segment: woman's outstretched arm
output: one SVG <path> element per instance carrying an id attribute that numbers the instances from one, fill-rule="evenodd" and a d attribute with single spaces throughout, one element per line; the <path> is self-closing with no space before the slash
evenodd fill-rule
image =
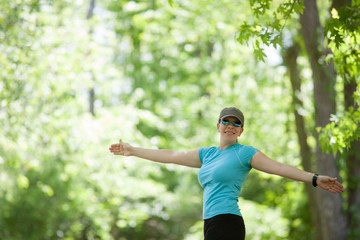
<path id="1" fill-rule="evenodd" d="M 201 162 L 198 153 L 198 149 L 190 151 L 178 152 L 170 150 L 148 149 L 138 147 L 134 147 L 128 143 L 124 143 L 121 139 L 120 142 L 112 145 L 109 149 L 114 155 L 131 156 L 135 156 L 141 158 L 161 163 L 171 163 L 190 167 L 199 168 L 201 167 Z"/>
<path id="2" fill-rule="evenodd" d="M 264 172 L 277 175 L 291 179 L 311 184 L 313 179 L 314 173 L 307 172 L 294 167 L 287 164 L 280 163 L 275 161 L 268 157 L 264 154 L 259 151 L 255 153 L 250 162 L 251 166 L 256 169 Z M 317 185 L 327 191 L 334 193 L 340 193 L 344 191 L 343 187 L 337 180 L 337 178 L 333 178 L 328 176 L 319 175 L 316 181 Z"/>

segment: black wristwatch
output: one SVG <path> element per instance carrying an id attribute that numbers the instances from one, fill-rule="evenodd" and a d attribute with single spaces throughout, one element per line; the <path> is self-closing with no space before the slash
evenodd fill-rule
<path id="1" fill-rule="evenodd" d="M 313 178 L 312 179 L 312 185 L 315 187 L 317 187 L 317 180 L 318 174 L 314 174 Z"/>

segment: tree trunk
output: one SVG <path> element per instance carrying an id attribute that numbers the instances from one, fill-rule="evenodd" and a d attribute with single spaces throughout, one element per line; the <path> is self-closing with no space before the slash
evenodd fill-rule
<path id="1" fill-rule="evenodd" d="M 312 159 L 313 159 L 311 149 L 307 142 L 308 135 L 305 129 L 305 122 L 304 118 L 300 113 L 301 108 L 303 108 L 303 103 L 298 94 L 301 92 L 301 81 L 299 71 L 297 67 L 297 58 L 300 50 L 300 46 L 295 42 L 294 45 L 286 49 L 283 55 L 284 61 L 286 63 L 289 75 L 292 88 L 292 101 L 294 116 L 295 116 L 296 130 L 300 147 L 300 151 L 302 166 L 305 171 L 313 172 Z M 308 196 L 311 215 L 312 224 L 317 230 L 320 226 L 320 222 L 318 209 L 320 208 L 315 205 L 317 203 L 316 198 L 316 189 L 312 186 L 306 183 L 306 192 Z M 316 239 L 322 239 L 321 235 L 321 231 L 316 231 Z"/>
<path id="2" fill-rule="evenodd" d="M 88 92 L 89 94 L 89 111 L 94 117 L 95 115 L 95 105 L 94 107 L 95 99 L 95 92 L 94 88 L 90 88 Z"/>
<path id="3" fill-rule="evenodd" d="M 344 157 L 347 166 L 348 186 L 347 190 L 348 194 L 347 204 L 348 208 L 347 216 L 348 214 L 349 232 L 349 239 L 360 239 L 360 182 L 359 178 L 360 174 L 360 141 L 356 141 L 352 142 L 349 150 L 345 152 Z M 344 96 L 345 110 L 348 111 L 352 108 L 356 110 L 359 106 L 355 104 L 353 96 L 356 90 L 357 86 L 356 80 L 350 77 L 346 77 L 351 75 L 344 74 L 343 78 L 344 84 Z M 350 7 L 352 2 L 351 0 L 333 0 L 331 8 L 335 8 L 339 11 L 341 7 Z"/>
<path id="4" fill-rule="evenodd" d="M 351 143 L 351 147 L 344 155 L 347 167 L 348 183 L 348 218 L 350 230 L 350 239 L 360 239 L 360 182 L 359 178 L 360 174 L 360 141 L 358 140 Z M 348 79 L 344 78 L 344 91 L 345 109 L 348 110 L 351 108 L 358 109 L 358 106 L 354 102 L 353 95 L 356 90 L 357 85 L 356 80 L 352 78 Z"/>
<path id="5" fill-rule="evenodd" d="M 89 111 L 94 117 L 95 115 L 95 91 L 94 87 L 92 87 L 88 90 L 89 96 Z M 95 6 L 95 0 L 90 0 L 89 7 L 87 14 L 86 19 L 89 20 L 92 18 Z M 93 72 L 90 73 L 93 82 L 95 82 L 95 77 Z M 92 33 L 92 28 L 90 27 L 89 32 L 90 37 Z M 91 51 L 89 50 L 88 56 L 90 55 Z"/>
<path id="6" fill-rule="evenodd" d="M 330 114 L 335 113 L 335 92 L 334 88 L 335 76 L 334 68 L 332 63 L 326 64 L 325 57 L 328 49 L 324 49 L 323 30 L 320 24 L 318 11 L 316 1 L 312 0 L 304 0 L 304 9 L 303 13 L 300 17 L 300 21 L 302 28 L 302 34 L 312 71 L 314 93 L 315 115 L 315 121 L 316 127 L 323 127 L 329 123 Z M 325 240 L 345 240 L 347 231 L 347 219 L 342 208 L 342 200 L 340 194 L 334 194 L 318 189 L 317 194 L 317 201 L 316 206 L 319 207 L 320 223 L 320 227 L 316 230 L 321 232 L 321 237 Z M 335 163 L 335 158 L 331 155 L 322 152 L 318 137 L 318 133 L 316 132 L 317 145 L 316 146 L 316 164 L 318 173 L 332 176 L 339 177 L 339 172 Z"/>

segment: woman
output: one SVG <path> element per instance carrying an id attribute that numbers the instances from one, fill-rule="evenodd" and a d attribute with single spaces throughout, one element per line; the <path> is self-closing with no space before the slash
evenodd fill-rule
<path id="1" fill-rule="evenodd" d="M 177 152 L 169 150 L 159 150 L 134 147 L 127 143 L 122 142 L 111 145 L 110 150 L 114 155 L 134 156 L 162 163 L 172 163 L 185 166 L 199 168 L 198 176 L 200 184 L 204 188 L 203 201 L 204 234 L 205 240 L 236 240 L 245 239 L 245 225 L 237 203 L 242 185 L 248 174 L 251 168 L 268 173 L 277 175 L 306 183 L 312 183 L 314 187 L 318 186 L 332 193 L 340 193 L 344 191 L 342 185 L 334 178 L 327 176 L 319 175 L 301 170 L 292 166 L 274 161 L 252 146 L 242 145 L 237 142 L 237 138 L 240 137 L 244 130 L 244 117 L 242 112 L 238 109 L 234 107 L 225 108 L 221 111 L 217 125 L 217 130 L 220 135 L 220 146 L 216 147 L 207 147 L 185 152 Z"/>

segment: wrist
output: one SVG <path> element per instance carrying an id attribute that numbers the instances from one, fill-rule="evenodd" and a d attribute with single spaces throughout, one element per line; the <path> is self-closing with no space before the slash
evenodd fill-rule
<path id="1" fill-rule="evenodd" d="M 130 145 L 128 149 L 129 155 L 130 156 L 137 156 L 136 153 L 138 149 L 138 147 L 134 147 Z"/>
<path id="2" fill-rule="evenodd" d="M 316 187 L 318 186 L 317 182 L 318 178 L 318 174 L 315 173 L 313 176 L 312 180 L 312 184 L 315 188 Z"/>

